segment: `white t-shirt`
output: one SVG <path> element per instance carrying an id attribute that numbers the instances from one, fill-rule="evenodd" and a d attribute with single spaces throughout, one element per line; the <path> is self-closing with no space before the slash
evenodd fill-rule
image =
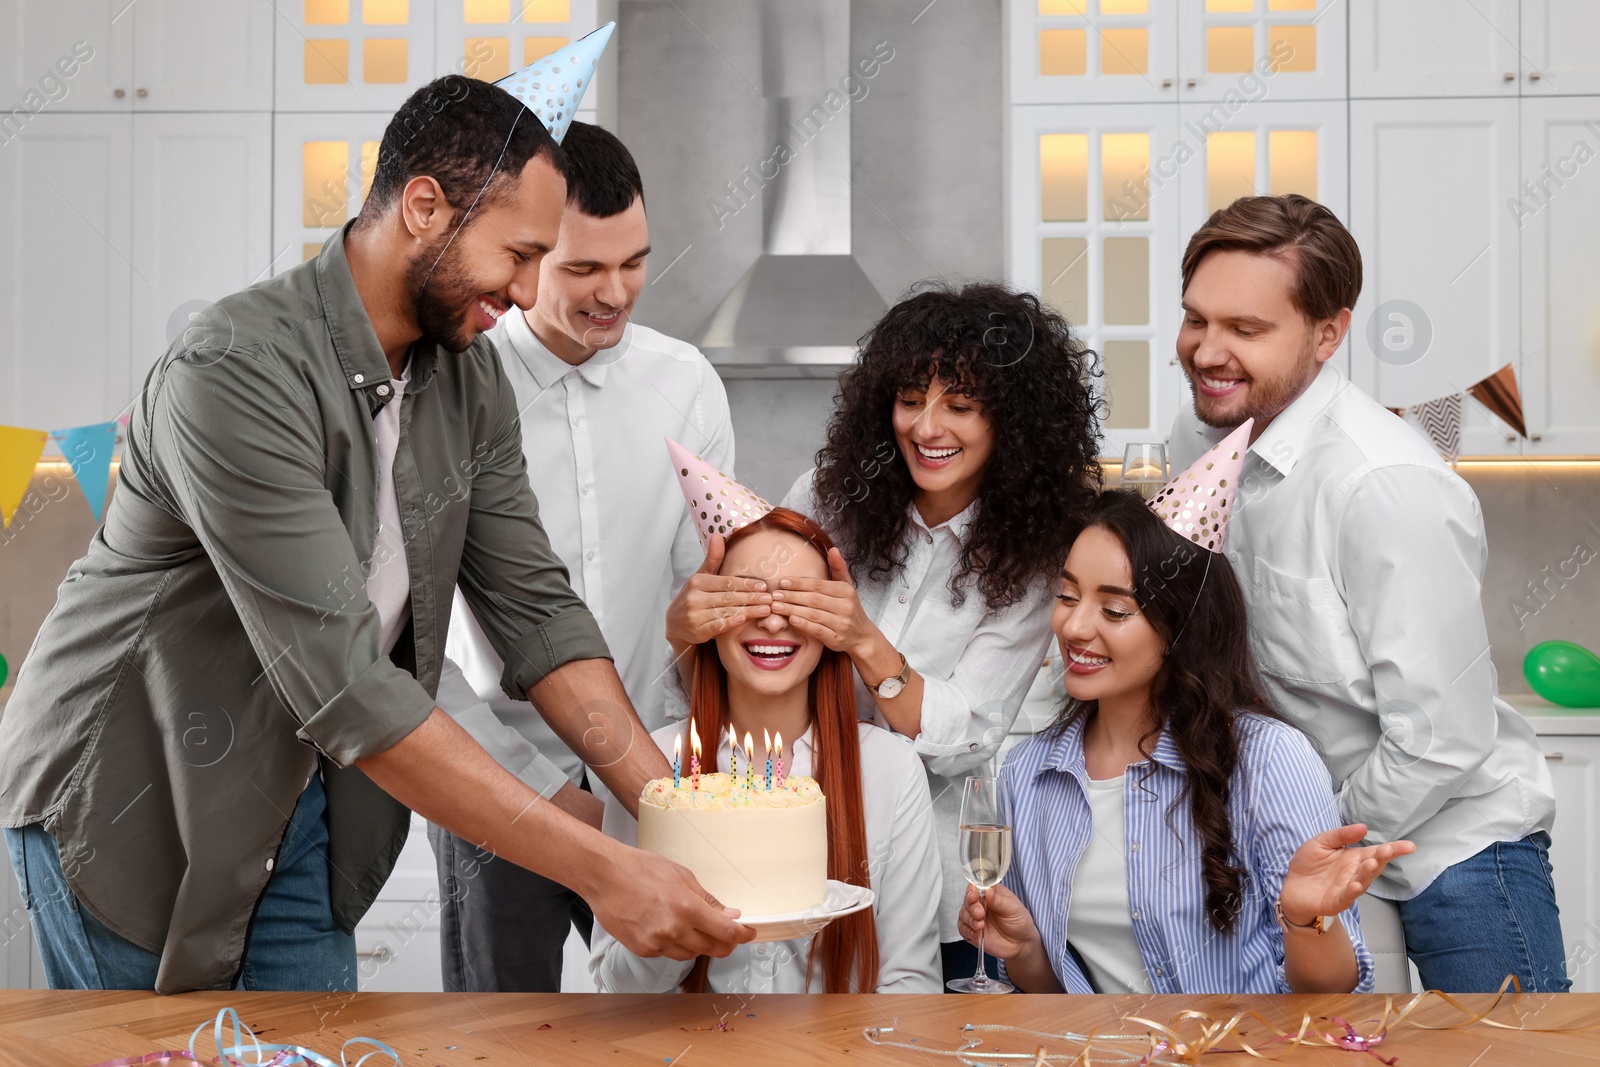
<path id="1" fill-rule="evenodd" d="M 374 418 L 378 475 L 378 526 L 366 589 L 368 597 L 379 613 L 382 624 L 382 653 L 388 656 L 407 622 L 410 593 L 408 562 L 393 476 L 394 462 L 399 442 L 402 399 L 409 381 L 409 358 L 400 378 L 392 382 L 389 399 Z"/>
<path id="2" fill-rule="evenodd" d="M 1093 832 L 1073 874 L 1066 938 L 1087 964 L 1090 977 L 1101 993 L 1148 993 L 1152 991 L 1141 952 L 1133 934 L 1125 851 L 1124 791 L 1126 775 L 1106 780 L 1089 780 Z"/>

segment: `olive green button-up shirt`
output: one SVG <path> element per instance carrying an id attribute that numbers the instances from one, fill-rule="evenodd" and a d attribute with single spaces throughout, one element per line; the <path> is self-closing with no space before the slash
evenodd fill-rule
<path id="1" fill-rule="evenodd" d="M 0 825 L 40 823 L 56 837 L 69 883 L 80 903 L 115 932 L 162 957 L 157 991 L 230 988 L 240 969 L 248 927 L 297 798 L 319 763 L 327 786 L 332 916 L 352 930 L 386 880 L 406 837 L 410 814 L 350 764 L 388 749 L 432 712 L 452 596 L 457 583 L 506 666 L 501 685 L 515 698 L 565 661 L 609 656 L 606 644 L 548 543 L 529 487 L 514 396 L 491 343 L 482 338 L 457 355 L 420 341 L 412 350 L 394 476 L 410 573 L 411 618 L 390 659 L 380 653 L 380 618 L 365 594 L 378 521 L 374 415 L 396 385 L 353 282 L 340 234 L 315 259 L 213 305 L 157 364 L 134 408 L 116 494 L 86 556 L 73 565 L 23 667 L 0 724 Z"/>

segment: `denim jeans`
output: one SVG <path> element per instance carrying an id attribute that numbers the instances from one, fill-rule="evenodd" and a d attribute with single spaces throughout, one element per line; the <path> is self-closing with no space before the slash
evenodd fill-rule
<path id="1" fill-rule="evenodd" d="M 355 938 L 338 927 L 331 914 L 327 847 L 326 800 L 320 776 L 314 774 L 298 801 L 277 854 L 273 870 L 248 930 L 244 959 L 235 988 L 251 990 L 355 991 L 356 983 Z M 56 841 L 40 824 L 5 830 L 6 843 L 51 989 L 154 989 L 161 957 L 117 935 L 81 905 L 68 887 Z"/>
<path id="2" fill-rule="evenodd" d="M 1541 831 L 1517 841 L 1499 842 L 1448 868 L 1417 897 L 1399 903 L 1408 954 L 1416 965 L 1424 987 L 1454 993 L 1495 991 L 1509 974 L 1516 975 L 1524 992 L 1566 992 L 1570 987 L 1549 858 L 1550 835 Z"/>

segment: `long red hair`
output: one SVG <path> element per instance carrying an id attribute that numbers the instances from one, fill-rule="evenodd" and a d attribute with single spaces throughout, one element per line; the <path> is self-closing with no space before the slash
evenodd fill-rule
<path id="1" fill-rule="evenodd" d="M 812 773 L 827 800 L 828 878 L 870 888 L 858 726 L 852 663 L 846 655 L 825 648 L 809 682 L 814 761 Z M 817 965 L 821 967 L 826 993 L 872 992 L 876 987 L 880 962 L 874 912 L 869 908 L 832 922 L 814 937 L 807 965 L 807 984 Z M 727 692 L 727 674 L 713 639 L 696 648 L 690 714 L 700 738 L 726 738 L 730 719 Z M 804 540 L 826 560 L 833 543 L 824 530 L 805 515 L 779 507 L 727 536 L 728 548 L 759 530 L 784 532 Z M 700 957 L 681 986 L 687 992 L 705 992 L 709 958 Z"/>

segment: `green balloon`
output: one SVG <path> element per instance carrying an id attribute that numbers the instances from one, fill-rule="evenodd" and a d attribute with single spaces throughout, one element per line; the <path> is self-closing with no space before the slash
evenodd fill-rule
<path id="1" fill-rule="evenodd" d="M 1524 674 L 1536 694 L 1555 704 L 1577 708 L 1600 707 L 1600 656 L 1572 642 L 1556 640 L 1539 643 L 1529 650 L 1523 664 Z"/>

